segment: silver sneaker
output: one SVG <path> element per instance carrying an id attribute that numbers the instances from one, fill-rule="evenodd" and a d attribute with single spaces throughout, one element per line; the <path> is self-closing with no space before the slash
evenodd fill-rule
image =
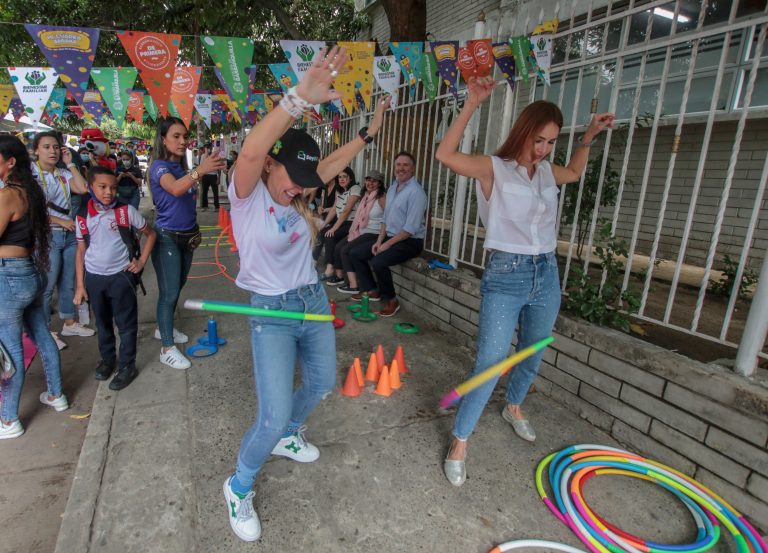
<path id="1" fill-rule="evenodd" d="M 446 458 L 444 461 L 444 473 L 449 482 L 454 486 L 459 487 L 466 481 L 466 473 L 465 460 L 451 460 Z"/>
<path id="2" fill-rule="evenodd" d="M 517 435 L 523 439 L 530 442 L 534 442 L 536 438 L 536 435 L 532 425 L 528 419 L 517 420 L 513 417 L 505 406 L 501 413 L 502 418 L 510 424 Z"/>

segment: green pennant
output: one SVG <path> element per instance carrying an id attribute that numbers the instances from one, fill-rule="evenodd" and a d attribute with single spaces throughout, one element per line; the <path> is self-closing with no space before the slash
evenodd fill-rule
<path id="1" fill-rule="evenodd" d="M 153 121 L 157 121 L 158 111 L 157 106 L 149 94 L 144 94 L 145 109 L 148 115 Z"/>
<path id="2" fill-rule="evenodd" d="M 181 119 L 181 117 L 176 107 L 173 102 L 174 101 L 170 101 L 168 106 L 170 115 L 177 118 Z"/>
<path id="3" fill-rule="evenodd" d="M 120 67 L 115 68 L 101 67 L 101 68 L 91 68 L 91 75 L 103 99 L 106 103 L 118 126 L 122 126 L 125 119 L 125 115 L 128 105 L 130 93 L 133 88 L 137 75 L 137 68 L 129 67 L 124 68 Z"/>
<path id="4" fill-rule="evenodd" d="M 216 67 L 222 75 L 228 93 L 242 113 L 247 113 L 247 100 L 250 77 L 246 70 L 253 62 L 254 43 L 252 39 L 246 38 L 231 37 L 201 36 L 200 40 L 213 60 Z"/>
<path id="5" fill-rule="evenodd" d="M 436 62 L 431 52 L 423 52 L 422 56 L 421 71 L 421 79 L 430 102 L 433 102 L 438 92 L 440 84 L 439 70 Z"/>
<path id="6" fill-rule="evenodd" d="M 515 67 L 517 75 L 519 75 L 523 83 L 527 85 L 529 78 L 529 68 L 527 60 L 529 55 L 530 47 L 530 41 L 528 37 L 524 35 L 514 37 L 510 37 L 509 42 L 515 62 Z"/>

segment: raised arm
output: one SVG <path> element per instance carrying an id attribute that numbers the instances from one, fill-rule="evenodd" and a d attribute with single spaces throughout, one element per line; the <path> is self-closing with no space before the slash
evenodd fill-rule
<path id="1" fill-rule="evenodd" d="M 459 115 L 449 128 L 442 140 L 435 154 L 435 158 L 457 174 L 477 179 L 480 183 L 486 198 L 490 197 L 490 193 L 493 182 L 493 169 L 490 157 L 483 155 L 470 155 L 459 152 L 459 147 L 465 130 L 475 110 L 490 96 L 497 84 L 492 77 L 481 77 L 479 78 L 470 78 L 468 85 L 468 97 Z"/>
<path id="2" fill-rule="evenodd" d="M 181 197 L 198 182 L 189 174 L 177 179 L 170 173 L 164 173 L 159 180 L 161 187 L 169 193 L 176 197 Z M 220 170 L 226 168 L 226 161 L 218 155 L 218 151 L 214 149 L 214 153 L 201 162 L 196 168 L 199 178 L 211 171 Z"/>
<path id="3" fill-rule="evenodd" d="M 322 180 L 325 182 L 342 171 L 357 154 L 366 146 L 366 142 L 358 135 L 341 147 L 337 149 L 328 156 L 320 161 L 318 165 L 318 173 Z M 390 108 L 391 96 L 386 96 L 377 102 L 373 119 L 368 127 L 367 134 L 370 137 L 374 137 L 379 131 L 382 125 L 385 112 Z"/>
<path id="4" fill-rule="evenodd" d="M 234 182 L 237 198 L 246 198 L 252 193 L 261 176 L 265 159 L 271 147 L 293 124 L 299 115 L 290 113 L 287 109 L 299 109 L 303 106 L 323 103 L 340 98 L 340 94 L 331 88 L 332 82 L 337 74 L 337 69 L 343 66 L 347 58 L 346 51 L 335 46 L 328 52 L 323 52 L 304 76 L 301 81 L 280 103 L 280 108 L 274 109 L 255 126 L 245 139 L 238 157 L 237 176 Z"/>
<path id="5" fill-rule="evenodd" d="M 595 115 L 583 136 L 577 148 L 572 155 L 566 167 L 552 165 L 552 169 L 555 180 L 558 185 L 574 182 L 579 180 L 586 167 L 588 161 L 589 149 L 593 140 L 606 128 L 612 128 L 615 118 L 613 114 L 609 113 L 605 113 Z"/>
<path id="6" fill-rule="evenodd" d="M 77 194 L 83 194 L 87 192 L 87 184 L 85 179 L 78 170 L 77 165 L 73 163 L 71 150 L 67 147 L 61 147 L 61 154 L 62 160 L 67 168 L 71 172 L 72 176 L 69 182 L 70 190 Z"/>

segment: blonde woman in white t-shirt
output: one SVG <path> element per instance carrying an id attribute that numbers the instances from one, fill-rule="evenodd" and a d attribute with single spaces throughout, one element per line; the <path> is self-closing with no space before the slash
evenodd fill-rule
<path id="1" fill-rule="evenodd" d="M 319 146 L 306 132 L 290 128 L 313 105 L 340 98 L 330 85 L 347 58 L 345 51 L 335 48 L 322 54 L 296 87 L 290 89 L 279 105 L 252 129 L 244 142 L 228 189 L 233 229 L 240 253 L 240 268 L 236 285 L 250 292 L 252 307 L 279 311 L 329 314 L 330 306 L 323 286 L 318 280 L 311 249 L 316 232 L 314 218 L 303 195 L 304 189 L 321 186 L 342 170 L 380 128 L 386 104 L 379 101 L 369 129 L 321 161 Z M 253 541 L 260 537 L 261 525 L 253 507 L 253 483 L 263 464 L 271 454 L 286 456 L 299 462 L 314 462 L 319 456 L 319 449 L 304 439 L 304 422 L 317 404 L 332 391 L 336 380 L 336 358 L 334 329 L 330 322 L 317 322 L 267 317 L 252 317 L 250 321 L 258 410 L 256 420 L 242 440 L 234 475 L 227 478 L 223 487 L 231 527 L 240 540 Z M 301 368 L 301 385 L 293 391 L 295 365 L 298 360 Z"/>
<path id="2" fill-rule="evenodd" d="M 559 310 L 560 288 L 556 257 L 556 221 L 559 185 L 578 181 L 586 166 L 591 142 L 603 129 L 613 127 L 614 115 L 607 113 L 595 115 L 566 167 L 554 165 L 547 161 L 563 125 L 563 117 L 557 105 L 544 101 L 534 102 L 523 110 L 504 143 L 494 156 L 462 154 L 458 149 L 464 131 L 473 113 L 491 94 L 497 83 L 490 77 L 470 79 L 466 104 L 447 132 L 436 153 L 436 158 L 456 173 L 476 179 L 479 210 L 486 232 L 485 248 L 490 252 L 481 283 L 481 301 L 476 362 L 472 375 L 477 374 L 507 357 L 515 329 L 519 325 L 519 335 L 516 349 L 520 350 L 550 335 Z M 444 466 L 445 475 L 454 486 L 462 486 L 466 477 L 465 461 L 467 442 L 497 382 L 497 377 L 466 395 L 461 402 L 455 418 L 451 444 Z M 510 374 L 506 388 L 506 405 L 501 414 L 505 421 L 509 422 L 518 436 L 527 441 L 535 441 L 533 426 L 521 410 L 521 405 L 538 371 L 543 351 L 516 365 Z"/>

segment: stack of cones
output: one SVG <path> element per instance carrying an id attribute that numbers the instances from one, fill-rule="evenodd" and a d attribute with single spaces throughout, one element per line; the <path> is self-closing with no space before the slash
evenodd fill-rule
<path id="1" fill-rule="evenodd" d="M 356 397 L 361 394 L 365 381 L 377 384 L 374 393 L 385 397 L 391 396 L 393 391 L 401 388 L 402 384 L 400 375 L 407 372 L 402 345 L 397 347 L 394 358 L 388 367 L 384 362 L 384 355 L 383 346 L 379 344 L 375 352 L 371 353 L 366 372 L 363 378 L 360 359 L 356 357 L 348 372 L 341 394 L 350 397 Z"/>

